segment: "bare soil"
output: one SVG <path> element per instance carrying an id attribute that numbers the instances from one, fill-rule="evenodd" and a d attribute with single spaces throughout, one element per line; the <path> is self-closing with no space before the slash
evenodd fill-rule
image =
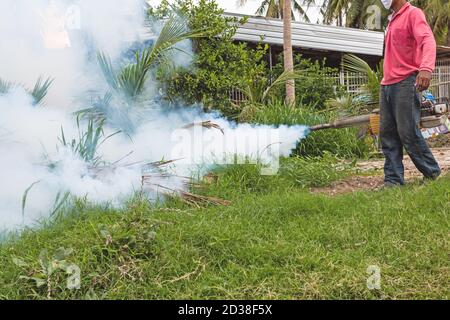
<path id="1" fill-rule="evenodd" d="M 317 193 L 322 193 L 332 196 L 364 190 L 377 190 L 383 186 L 384 182 L 383 170 L 384 164 L 384 159 L 373 160 L 360 162 L 357 165 L 358 175 L 336 182 L 329 186 L 320 188 L 312 188 L 310 192 Z M 433 148 L 432 150 L 435 157 L 439 163 L 443 174 L 450 172 L 450 147 L 443 148 Z M 415 179 L 423 177 L 422 175 L 416 168 L 409 157 L 410 156 L 405 156 L 404 160 L 405 172 L 405 178 L 408 183 Z"/>

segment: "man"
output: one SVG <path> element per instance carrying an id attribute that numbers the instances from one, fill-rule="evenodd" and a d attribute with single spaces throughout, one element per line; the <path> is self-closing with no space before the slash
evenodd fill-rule
<path id="1" fill-rule="evenodd" d="M 436 43 L 432 32 L 422 11 L 404 0 L 381 0 L 386 9 L 393 11 L 387 31 L 385 42 L 384 77 L 381 84 L 381 124 L 380 133 L 382 148 L 385 158 L 385 187 L 404 185 L 403 149 L 405 149 L 416 166 L 426 179 L 436 179 L 441 173 L 440 168 L 421 133 L 419 126 L 420 118 L 421 92 L 429 88 L 431 76 L 435 66 L 436 52 Z"/>

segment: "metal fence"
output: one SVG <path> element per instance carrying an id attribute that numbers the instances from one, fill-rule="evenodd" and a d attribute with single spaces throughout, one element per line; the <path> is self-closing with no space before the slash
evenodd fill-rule
<path id="1" fill-rule="evenodd" d="M 444 97 L 450 98 L 450 59 L 439 59 L 436 64 L 436 67 L 432 77 L 432 83 L 429 89 L 432 91 L 433 95 L 437 97 L 437 98 Z"/>
<path id="2" fill-rule="evenodd" d="M 364 85 L 367 84 L 368 79 L 364 74 L 358 73 L 353 73 L 345 71 L 340 71 L 339 73 L 329 74 L 329 77 L 335 79 L 335 84 L 341 86 L 350 94 L 357 94 L 361 93 Z"/>
<path id="3" fill-rule="evenodd" d="M 434 72 L 432 76 L 432 82 L 430 88 L 431 91 L 436 98 L 446 97 L 450 99 L 450 59 L 439 59 L 436 63 L 436 67 Z M 361 93 L 363 85 L 367 83 L 367 77 L 362 74 L 352 73 L 342 71 L 338 74 L 334 74 L 329 76 L 336 79 L 336 83 L 344 87 L 348 93 L 352 94 L 356 94 Z"/>
<path id="4" fill-rule="evenodd" d="M 436 98 L 446 97 L 450 98 L 450 59 L 439 59 L 436 63 L 436 67 L 432 77 L 432 82 L 430 89 L 433 94 Z M 361 93 L 365 84 L 367 84 L 368 79 L 364 74 L 358 73 L 353 73 L 341 70 L 339 73 L 328 74 L 329 77 L 335 79 L 336 86 L 339 85 L 345 88 L 348 93 L 356 95 Z M 238 104 L 245 100 L 245 95 L 237 89 L 232 89 L 230 92 L 230 98 L 233 102 Z"/>
<path id="5" fill-rule="evenodd" d="M 244 101 L 246 100 L 246 97 L 244 93 L 240 90 L 236 88 L 234 88 L 230 90 L 229 94 L 230 98 L 231 99 L 229 100 L 235 104 L 239 105 Z"/>

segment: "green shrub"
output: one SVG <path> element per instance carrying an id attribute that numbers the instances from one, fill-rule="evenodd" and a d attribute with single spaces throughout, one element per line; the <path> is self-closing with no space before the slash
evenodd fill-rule
<path id="1" fill-rule="evenodd" d="M 295 81 L 296 97 L 297 102 L 306 105 L 311 105 L 318 109 L 322 109 L 326 107 L 326 100 L 334 98 L 344 92 L 342 88 L 332 76 L 330 75 L 338 73 L 338 69 L 329 67 L 326 66 L 326 60 L 318 61 L 303 58 L 301 54 L 297 54 L 294 58 L 295 68 L 296 72 L 300 72 L 305 75 Z M 282 60 L 273 69 L 274 75 L 277 76 L 282 73 L 284 69 Z M 285 93 L 284 88 L 280 88 L 279 93 L 279 97 L 283 97 Z"/>
<path id="2" fill-rule="evenodd" d="M 370 138 L 362 138 L 358 137 L 359 128 L 346 128 L 344 129 L 332 129 L 313 132 L 307 137 L 299 142 L 296 151 L 296 155 L 309 156 L 323 156 L 325 152 L 329 152 L 341 158 L 367 158 L 373 149 L 373 144 Z M 326 110 L 318 111 L 312 106 L 304 105 L 300 105 L 295 108 L 289 108 L 281 101 L 273 99 L 266 107 L 259 108 L 255 111 L 251 121 L 256 123 L 274 125 L 280 125 L 284 124 L 291 125 L 306 125 L 311 126 L 317 124 L 330 122 L 334 120 L 339 116 L 337 112 Z"/>
<path id="3" fill-rule="evenodd" d="M 345 128 L 341 129 L 333 129 L 313 132 L 306 138 L 300 141 L 297 148 L 297 155 L 322 156 L 326 151 L 342 158 L 367 158 L 373 150 L 373 143 L 369 137 L 358 137 L 359 131 L 361 129 L 355 128 Z"/>

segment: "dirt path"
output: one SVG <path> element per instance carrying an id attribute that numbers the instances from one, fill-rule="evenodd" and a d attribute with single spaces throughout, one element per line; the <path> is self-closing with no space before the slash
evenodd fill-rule
<path id="1" fill-rule="evenodd" d="M 333 196 L 352 192 L 362 190 L 378 189 L 383 186 L 383 173 L 384 159 L 378 159 L 376 160 L 360 162 L 357 164 L 357 168 L 361 175 L 353 176 L 344 180 L 335 182 L 330 186 L 322 188 L 312 188 L 310 192 L 317 193 L 322 193 Z M 434 155 L 441 167 L 443 174 L 450 172 L 450 148 L 436 148 L 432 149 Z M 422 174 L 417 170 L 409 157 L 405 156 L 404 162 L 405 170 L 405 177 L 407 181 L 409 181 L 422 177 Z"/>

